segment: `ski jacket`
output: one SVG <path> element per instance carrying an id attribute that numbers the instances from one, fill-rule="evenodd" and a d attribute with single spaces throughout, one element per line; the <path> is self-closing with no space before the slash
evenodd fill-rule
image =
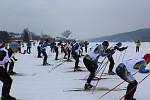
<path id="1" fill-rule="evenodd" d="M 134 66 L 137 66 L 138 64 L 139 68 L 139 72 L 142 73 L 147 73 L 150 71 L 145 69 L 146 65 L 144 63 L 144 59 L 130 59 L 128 60 L 123 61 L 123 62 L 126 67 L 128 71 L 128 72 L 133 73 L 135 71 Z"/>
<path id="2" fill-rule="evenodd" d="M 8 50 L 4 48 L 1 48 L 0 51 L 0 65 L 2 66 L 9 61 L 9 59 Z"/>
<path id="3" fill-rule="evenodd" d="M 41 50 L 42 52 L 46 52 L 46 47 L 43 45 L 41 45 Z"/>
<path id="4" fill-rule="evenodd" d="M 37 51 L 40 52 L 41 52 L 41 45 L 38 45 L 37 47 Z"/>
<path id="5" fill-rule="evenodd" d="M 72 50 L 72 55 L 78 55 L 79 53 L 80 48 L 81 48 L 79 43 L 75 43 L 72 47 L 72 48 L 71 52 Z"/>
<path id="6" fill-rule="evenodd" d="M 97 45 L 93 46 L 90 50 L 91 51 L 87 51 L 89 52 L 85 55 L 86 58 L 90 60 L 95 62 L 96 63 L 97 63 L 100 56 L 104 57 L 108 55 L 108 53 L 106 53 L 103 47 L 101 46 L 103 45 Z"/>
<path id="7" fill-rule="evenodd" d="M 141 42 L 140 41 L 136 41 L 136 43 L 135 41 L 136 47 L 140 47 L 141 46 Z"/>
<path id="8" fill-rule="evenodd" d="M 26 45 L 27 47 L 31 47 L 31 42 L 27 42 Z"/>

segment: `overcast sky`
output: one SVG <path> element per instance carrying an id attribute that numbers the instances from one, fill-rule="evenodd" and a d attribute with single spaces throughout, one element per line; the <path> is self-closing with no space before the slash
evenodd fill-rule
<path id="1" fill-rule="evenodd" d="M 143 28 L 149 28 L 150 26 L 150 0 L 0 0 L 0 30 L 5 30 L 15 32 L 19 32 L 20 34 L 24 28 L 28 27 L 30 31 L 40 34 L 42 32 L 54 35 L 57 35 L 67 29 L 72 31 L 74 37 L 86 38 L 103 36 L 105 35 L 109 35 L 122 32 L 126 32 L 135 30 Z"/>

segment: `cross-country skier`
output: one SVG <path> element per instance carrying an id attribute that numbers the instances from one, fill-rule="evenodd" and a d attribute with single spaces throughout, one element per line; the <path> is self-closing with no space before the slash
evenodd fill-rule
<path id="1" fill-rule="evenodd" d="M 41 53 L 42 53 L 41 48 L 42 42 L 40 41 L 37 47 L 38 55 L 37 57 L 40 58 L 42 58 Z"/>
<path id="2" fill-rule="evenodd" d="M 0 44 L 0 80 L 1 80 L 3 84 L 2 89 L 2 95 L 1 100 L 16 100 L 16 98 L 11 96 L 10 95 L 10 91 L 12 83 L 12 79 L 5 69 L 3 67 L 9 60 L 9 56 L 7 55 L 9 55 L 7 50 L 5 49 L 4 48 L 3 44 Z M 14 48 L 13 50 L 15 50 Z"/>
<path id="3" fill-rule="evenodd" d="M 59 51 L 58 49 L 61 44 L 60 43 L 56 44 L 55 42 L 54 46 L 54 50 L 56 54 L 55 56 L 55 60 L 59 60 L 61 59 L 58 59 Z"/>
<path id="4" fill-rule="evenodd" d="M 126 95 L 125 96 L 125 100 L 137 100 L 134 98 L 133 97 L 136 90 L 138 82 L 137 84 L 137 82 L 133 76 L 134 69 L 133 68 L 133 67 L 138 65 L 139 67 L 139 72 L 142 73 L 149 73 L 150 71 L 145 69 L 146 65 L 148 65 L 150 62 L 150 54 L 145 54 L 142 60 L 142 58 L 140 59 L 134 59 L 124 60 L 123 63 L 121 63 L 117 66 L 116 71 L 117 75 L 127 82 L 129 83 L 127 87 Z"/>
<path id="5" fill-rule="evenodd" d="M 80 55 L 79 54 L 79 50 L 80 50 L 82 45 L 84 44 L 81 42 L 78 43 L 77 41 L 76 43 L 72 44 L 72 48 L 71 52 L 72 56 L 75 60 L 74 72 L 75 71 L 81 70 L 78 68 L 81 68 L 77 65 L 79 64 L 79 59 Z"/>
<path id="6" fill-rule="evenodd" d="M 96 45 L 92 47 L 90 51 L 84 56 L 83 61 L 86 67 L 90 73 L 89 77 L 88 78 L 86 83 L 85 84 L 84 89 L 89 89 L 93 87 L 94 86 L 90 84 L 95 75 L 95 73 L 98 67 L 98 65 L 97 65 L 99 57 L 102 56 L 103 57 L 108 55 L 109 54 L 107 51 L 107 53 L 104 51 L 108 48 L 109 44 L 108 41 L 104 41 L 103 43 L 99 45 L 99 44 Z"/>
<path id="7" fill-rule="evenodd" d="M 44 57 L 43 62 L 44 67 L 45 65 L 49 65 L 51 64 L 47 63 L 47 58 L 46 47 L 49 46 L 48 41 L 47 39 L 41 46 L 41 51 Z"/>
<path id="8" fill-rule="evenodd" d="M 30 54 L 31 52 L 31 42 L 29 41 L 26 43 L 27 47 L 27 53 Z"/>
<path id="9" fill-rule="evenodd" d="M 85 41 L 84 46 L 85 44 L 85 51 L 87 54 L 88 45 L 89 45 L 88 41 Z"/>
<path id="10" fill-rule="evenodd" d="M 108 73 L 110 75 L 114 75 L 116 73 L 114 72 L 113 71 L 114 65 L 115 63 L 114 62 L 113 55 L 115 52 L 116 50 L 121 51 L 122 51 L 128 48 L 129 47 L 122 47 L 121 48 L 122 44 L 121 42 L 117 42 L 119 43 L 115 44 L 115 46 L 107 49 L 106 52 L 110 52 L 111 51 L 109 50 L 114 51 L 114 52 L 112 55 L 108 55 L 107 57 L 110 63 Z"/>

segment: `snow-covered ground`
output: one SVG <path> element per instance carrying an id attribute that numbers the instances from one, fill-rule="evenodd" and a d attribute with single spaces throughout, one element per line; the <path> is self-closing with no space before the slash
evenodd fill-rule
<path id="1" fill-rule="evenodd" d="M 50 53 L 50 52 L 49 46 L 47 49 L 48 57 L 48 62 L 55 65 L 51 66 L 42 66 L 42 62 L 43 58 L 37 58 L 37 55 L 36 46 L 32 46 L 32 53 L 30 54 L 16 54 L 15 57 L 19 60 L 15 62 L 15 66 L 14 71 L 20 73 L 24 73 L 24 75 L 22 76 L 11 76 L 13 79 L 13 84 L 11 90 L 11 95 L 16 97 L 17 98 L 25 100 L 98 100 L 98 97 L 107 92 L 105 91 L 94 91 L 94 93 L 87 91 L 89 92 L 81 91 L 71 92 L 66 92 L 66 89 L 67 90 L 75 88 L 83 88 L 86 81 L 87 80 L 79 80 L 82 79 L 87 78 L 89 72 L 71 72 L 69 71 L 73 71 L 74 63 L 75 62 L 65 62 L 60 66 L 51 72 L 48 71 L 56 65 L 62 62 L 60 61 L 56 61 L 54 60 L 55 56 L 54 55 L 56 54 Z M 143 56 L 143 54 L 148 53 L 150 52 L 150 43 L 146 42 L 147 43 L 142 43 L 139 54 L 135 52 L 135 45 L 132 41 L 132 43 L 123 43 L 123 46 L 128 46 L 124 59 L 135 58 Z M 141 83 L 138 87 L 134 97 L 135 97 L 139 100 L 149 100 L 150 96 L 149 94 L 150 92 L 150 77 L 149 77 Z M 108 77 L 108 79 L 106 79 L 100 80 L 97 87 L 103 87 L 112 88 L 118 84 L 123 81 L 116 75 L 111 76 L 106 75 L 101 77 Z M 119 98 L 125 94 L 125 91 L 112 91 L 101 99 L 102 100 L 119 100 Z M 121 63 L 122 59 L 124 52 L 119 52 L 117 51 L 113 56 L 116 62 L 116 64 L 114 70 L 115 71 L 116 66 L 120 61 Z M 148 74 L 139 74 L 139 73 L 135 75 L 135 78 L 139 81 L 145 76 Z M 80 61 L 79 66 L 84 67 L 84 65 L 81 57 Z M 123 83 L 119 88 L 125 88 L 127 85 L 127 83 Z M 95 85 L 97 81 L 92 81 L 92 84 Z M 97 43 L 90 43 L 89 47 L 95 44 Z M 59 58 L 63 58 L 63 57 L 62 53 L 59 57 Z M 119 55 L 121 54 L 120 60 L 118 60 Z M 150 66 L 147 66 L 147 69 L 150 69 Z M 106 73 L 108 68 L 108 66 L 105 71 Z M 114 44 L 115 43 L 111 43 L 110 46 Z M 82 69 L 86 70 L 86 67 Z M 1 88 L 2 84 L 0 84 Z"/>

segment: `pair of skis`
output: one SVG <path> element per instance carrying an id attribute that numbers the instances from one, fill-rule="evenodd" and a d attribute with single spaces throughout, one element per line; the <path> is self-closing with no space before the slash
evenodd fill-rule
<path id="1" fill-rule="evenodd" d="M 53 71 L 60 66 L 66 61 L 62 60 L 61 62 L 53 67 L 49 70 L 49 73 Z"/>
<path id="2" fill-rule="evenodd" d="M 125 82 L 126 81 L 123 81 L 117 85 L 113 88 L 102 95 L 101 95 L 98 99 L 104 98 L 103 97 L 112 91 Z M 136 88 L 138 86 L 134 86 L 131 90 L 121 97 L 120 98 L 119 100 L 121 100 L 127 95 L 132 92 L 132 90 Z M 149 75 L 150 77 L 150 73 L 144 77 L 141 81 L 139 81 L 138 85 L 142 83 Z M 138 71 L 134 74 L 135 75 Z"/>

